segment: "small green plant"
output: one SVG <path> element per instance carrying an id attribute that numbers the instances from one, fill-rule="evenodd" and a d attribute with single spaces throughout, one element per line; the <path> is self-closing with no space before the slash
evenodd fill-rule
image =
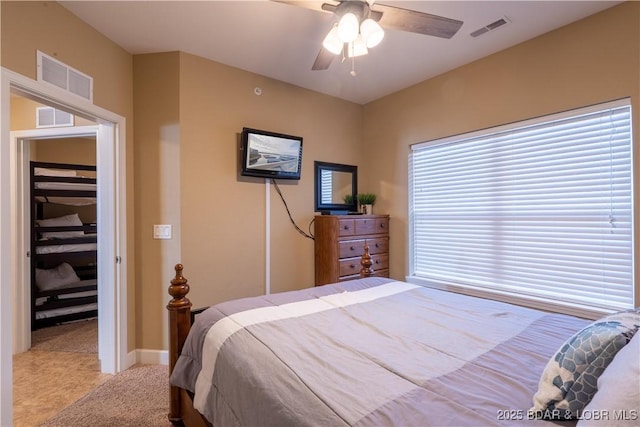
<path id="1" fill-rule="evenodd" d="M 374 205 L 376 200 L 376 195 L 372 193 L 362 193 L 357 195 L 357 199 L 361 206 L 362 205 Z"/>
<path id="2" fill-rule="evenodd" d="M 351 194 L 346 194 L 343 198 L 343 200 L 345 204 L 349 205 L 353 204 L 353 195 Z"/>

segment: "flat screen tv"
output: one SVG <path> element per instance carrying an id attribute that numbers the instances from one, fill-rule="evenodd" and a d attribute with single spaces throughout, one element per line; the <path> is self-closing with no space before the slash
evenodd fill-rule
<path id="1" fill-rule="evenodd" d="M 254 129 L 244 127 L 241 134 L 241 175 L 245 176 L 295 180 L 299 180 L 301 175 L 303 137 L 299 137 Z"/>

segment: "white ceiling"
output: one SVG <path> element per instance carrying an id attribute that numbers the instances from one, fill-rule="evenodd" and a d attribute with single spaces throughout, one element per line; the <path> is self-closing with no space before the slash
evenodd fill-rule
<path id="1" fill-rule="evenodd" d="M 439 15 L 464 21 L 462 28 L 451 40 L 387 29 L 383 42 L 355 61 L 356 77 L 350 76 L 351 60 L 341 63 L 338 57 L 327 71 L 311 71 L 322 41 L 335 19 L 332 14 L 265 0 L 256 1 L 60 1 L 67 9 L 132 54 L 174 51 L 182 51 L 319 92 L 363 104 L 565 25 L 620 3 L 616 1 L 408 1 L 378 0 L 383 4 Z M 470 37 L 470 33 L 501 18 L 506 17 L 511 23 L 477 38 Z"/>

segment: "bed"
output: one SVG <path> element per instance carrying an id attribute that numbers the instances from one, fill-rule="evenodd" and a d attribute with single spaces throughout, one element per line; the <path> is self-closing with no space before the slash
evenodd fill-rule
<path id="1" fill-rule="evenodd" d="M 560 386 L 542 381 L 546 374 L 552 380 L 571 374 L 558 360 L 559 348 L 567 361 L 567 339 L 594 333 L 592 321 L 426 288 L 385 278 L 369 277 L 297 291 L 225 302 L 198 313 L 192 326 L 191 304 L 186 296 L 190 288 L 178 264 L 169 292 L 173 298 L 168 305 L 170 324 L 171 411 L 168 418 L 174 425 L 221 426 L 421 426 L 576 425 L 558 400 L 549 400 Z M 625 329 L 611 334 L 622 349 L 640 326 L 640 310 L 625 312 Z M 553 412 L 540 413 L 533 403 Z M 640 388 L 640 375 L 630 386 Z M 637 412 L 623 413 L 637 420 Z"/>
<path id="2" fill-rule="evenodd" d="M 97 316 L 97 225 L 95 221 L 96 191 L 96 165 L 87 165 L 41 162 L 31 162 L 30 174 L 31 190 L 31 239 L 32 329 Z M 88 223 L 81 220 L 80 214 L 91 219 Z"/>

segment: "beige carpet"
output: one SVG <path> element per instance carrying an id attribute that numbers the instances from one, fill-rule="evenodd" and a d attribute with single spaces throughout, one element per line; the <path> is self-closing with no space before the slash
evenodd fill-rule
<path id="1" fill-rule="evenodd" d="M 45 422 L 41 427 L 112 427 L 141 427 L 170 426 L 167 416 L 169 404 L 168 366 L 163 365 L 135 365 L 127 370 L 114 376 Z"/>
<path id="2" fill-rule="evenodd" d="M 32 332 L 32 346 L 31 350 L 42 351 L 77 352 L 84 353 L 98 353 L 98 324 L 97 319 L 92 319 L 39 329 Z"/>

